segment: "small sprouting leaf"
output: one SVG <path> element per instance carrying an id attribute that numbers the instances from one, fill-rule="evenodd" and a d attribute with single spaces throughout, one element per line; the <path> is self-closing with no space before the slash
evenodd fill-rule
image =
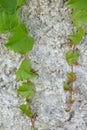
<path id="1" fill-rule="evenodd" d="M 30 71 L 36 75 L 37 77 L 38 75 L 37 71 L 35 71 L 32 67 L 30 70 Z"/>
<path id="2" fill-rule="evenodd" d="M 28 99 L 32 99 L 35 95 L 36 90 L 35 89 L 35 85 L 31 82 L 24 82 L 24 84 L 23 82 L 21 86 L 19 86 L 19 88 L 17 90 L 18 95 L 22 96 L 24 98 Z"/>
<path id="3" fill-rule="evenodd" d="M 32 72 L 31 72 L 30 68 L 31 70 L 31 64 L 29 60 L 28 59 L 24 59 L 21 64 L 18 70 L 17 71 L 16 75 L 17 79 L 22 80 L 26 80 L 32 78 L 33 78 L 37 75 L 35 74 Z"/>
<path id="4" fill-rule="evenodd" d="M 69 81 L 72 82 L 76 80 L 76 74 L 73 72 L 67 72 L 67 76 Z"/>
<path id="5" fill-rule="evenodd" d="M 0 32 L 4 33 L 8 33 L 7 32 L 12 30 L 13 28 L 19 24 L 17 16 L 17 12 L 13 14 L 9 14 L 3 11 L 1 11 L 0 14 Z"/>
<path id="6" fill-rule="evenodd" d="M 15 12 L 17 8 L 17 5 L 16 0 L 0 0 L 0 4 L 3 9 L 8 13 L 11 14 Z"/>
<path id="7" fill-rule="evenodd" d="M 65 109 L 66 112 L 70 112 L 70 108 L 68 107 L 66 108 Z"/>
<path id="8" fill-rule="evenodd" d="M 30 105 L 28 104 L 24 104 L 20 105 L 20 108 L 24 114 L 25 113 L 28 117 L 32 117 L 33 115 L 33 114 L 30 109 Z"/>
<path id="9" fill-rule="evenodd" d="M 19 7 L 25 3 L 27 1 L 25 0 L 17 0 L 17 6 Z"/>
<path id="10" fill-rule="evenodd" d="M 63 84 L 63 86 L 64 90 L 69 91 L 70 89 L 70 85 L 68 83 L 64 81 Z"/>
<path id="11" fill-rule="evenodd" d="M 70 96 L 69 100 L 69 104 L 73 104 L 75 100 L 74 100 L 72 96 Z"/>
<path id="12" fill-rule="evenodd" d="M 9 40 L 5 45 L 7 48 L 12 50 L 16 52 L 18 52 L 22 54 L 26 54 L 28 52 L 32 50 L 34 43 L 34 39 L 30 36 L 28 36 L 28 33 L 26 28 L 25 25 L 20 24 L 20 25 L 13 29 L 11 33 L 12 34 L 10 38 L 9 39 Z"/>
<path id="13" fill-rule="evenodd" d="M 72 42 L 70 40 L 69 42 L 65 42 L 63 45 L 70 47 L 72 47 Z"/>
<path id="14" fill-rule="evenodd" d="M 80 54 L 75 52 L 75 54 L 73 51 L 69 50 L 66 54 L 66 59 L 67 63 L 71 66 L 77 63 L 78 57 L 79 59 Z"/>
<path id="15" fill-rule="evenodd" d="M 68 39 L 69 38 L 73 41 L 73 45 L 74 43 L 75 45 L 80 43 L 83 37 L 84 33 L 83 29 L 80 28 L 80 30 L 79 28 L 77 33 L 72 35 L 68 35 Z"/>

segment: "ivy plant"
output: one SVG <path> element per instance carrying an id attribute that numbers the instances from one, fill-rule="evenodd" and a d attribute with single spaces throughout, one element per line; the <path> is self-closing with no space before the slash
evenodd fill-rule
<path id="1" fill-rule="evenodd" d="M 34 38 L 32 38 L 27 30 L 26 26 L 22 23 L 21 23 L 19 18 L 18 16 L 19 8 L 27 1 L 25 0 L 0 0 L 0 32 L 4 34 L 9 32 L 10 34 L 10 36 L 7 43 L 5 45 L 7 48 L 17 53 L 20 53 L 21 55 L 25 55 L 31 51 L 34 45 Z M 81 43 L 82 40 L 85 33 L 83 27 L 87 22 L 87 0 L 69 0 L 67 7 L 71 8 L 72 10 L 72 18 L 73 24 L 75 27 L 77 31 L 73 34 L 71 34 L 67 37 L 70 39 L 70 47 L 71 47 L 67 53 L 66 51 L 66 58 L 65 56 L 68 65 L 71 67 L 71 71 L 66 73 L 67 79 L 68 80 L 64 81 L 63 86 L 64 90 L 69 92 L 70 93 L 70 97 L 68 102 L 70 106 L 69 105 L 69 109 L 67 109 L 67 111 L 71 109 L 71 106 L 74 102 L 73 95 L 74 91 L 73 88 L 73 84 L 76 80 L 77 79 L 76 74 L 74 71 L 74 66 L 79 64 L 78 61 L 80 55 L 77 51 L 77 45 Z M 26 103 L 25 104 L 21 104 L 19 108 L 24 113 L 31 119 L 32 126 L 32 130 L 36 130 L 35 125 L 36 118 L 37 114 L 31 111 L 31 102 L 36 92 L 35 86 L 33 82 L 31 82 L 31 79 L 35 77 L 37 75 L 35 71 L 32 69 L 30 60 L 28 58 L 24 58 L 20 65 L 19 69 L 17 70 L 16 75 L 17 79 L 21 81 L 21 85 L 18 87 L 17 92 L 19 96 L 26 99 Z"/>
<path id="2" fill-rule="evenodd" d="M 80 44 L 83 39 L 83 37 L 85 34 L 84 26 L 87 22 L 87 0 L 69 0 L 67 6 L 67 7 L 72 9 L 72 18 L 73 24 L 75 28 L 76 32 L 75 30 L 74 34 L 72 34 L 68 35 L 68 39 L 70 40 L 70 46 L 68 47 L 71 47 L 67 53 L 66 51 L 66 58 L 67 64 L 71 67 L 71 71 L 69 73 L 68 71 L 66 75 L 67 77 L 67 81 L 65 81 L 63 82 L 63 86 L 64 90 L 69 92 L 70 94 L 68 102 L 67 100 L 69 108 L 66 108 L 66 111 L 70 111 L 71 107 L 74 102 L 73 95 L 74 97 L 74 94 L 73 85 L 76 80 L 77 79 L 76 74 L 74 71 L 74 67 L 75 65 L 79 65 L 78 61 L 80 54 L 77 50 L 78 50 L 77 45 Z"/>
<path id="3" fill-rule="evenodd" d="M 5 34 L 9 32 L 10 34 L 10 36 L 7 43 L 5 45 L 7 48 L 17 53 L 20 53 L 22 55 L 27 55 L 32 49 L 34 45 L 34 38 L 32 38 L 27 30 L 26 26 L 22 23 L 21 23 L 19 18 L 18 16 L 19 12 L 19 8 L 27 1 L 25 0 L 0 0 L 0 32 Z M 31 61 L 25 56 L 25 57 L 20 65 L 19 69 L 17 70 L 16 75 L 17 79 L 21 81 L 21 85 L 18 87 L 17 92 L 19 96 L 26 99 L 26 103 L 25 104 L 21 104 L 19 108 L 24 113 L 29 117 L 30 117 L 32 125 L 32 130 L 36 130 L 35 126 L 36 114 L 37 113 L 32 112 L 31 107 L 31 102 L 36 93 L 35 84 L 33 82 L 29 81 L 37 75 L 35 71 L 33 70 L 31 65 Z"/>

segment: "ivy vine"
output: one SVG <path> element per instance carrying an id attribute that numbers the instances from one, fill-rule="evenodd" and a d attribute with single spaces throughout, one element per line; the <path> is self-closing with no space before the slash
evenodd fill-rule
<path id="1" fill-rule="evenodd" d="M 5 45 L 7 48 L 17 53 L 20 53 L 21 55 L 25 55 L 25 58 L 23 59 L 21 64 L 19 68 L 16 73 L 16 75 L 17 79 L 21 81 L 21 85 L 18 87 L 17 91 L 18 95 L 26 99 L 26 104 L 22 104 L 21 103 L 20 108 L 24 114 L 25 113 L 28 117 L 30 117 L 32 125 L 32 130 L 36 130 L 35 125 L 36 115 L 37 117 L 36 113 L 32 112 L 31 109 L 31 101 L 33 97 L 34 97 L 36 92 L 35 88 L 35 84 L 30 80 L 33 78 L 37 75 L 35 71 L 32 68 L 30 60 L 26 57 L 27 53 L 31 51 L 34 45 L 34 40 L 29 34 L 24 24 L 20 22 L 19 15 L 19 8 L 27 1 L 25 0 L 0 0 L 0 32 L 5 34 L 9 32 L 10 32 L 10 36 L 7 43 Z M 73 86 L 74 83 L 77 78 L 76 74 L 74 71 L 74 67 L 75 65 L 79 65 L 78 60 L 80 55 L 77 50 L 77 44 L 81 43 L 82 40 L 85 33 L 83 26 L 84 25 L 87 23 L 87 0 L 69 0 L 68 4 L 66 5 L 72 9 L 72 17 L 73 25 L 75 26 L 76 30 L 76 32 L 75 33 L 68 36 L 69 40 L 70 38 L 70 44 L 69 42 L 70 48 L 68 52 L 66 52 L 66 60 L 68 64 L 71 68 L 71 71 L 66 73 L 67 79 L 67 81 L 64 81 L 63 86 L 64 90 L 69 92 L 70 93 L 70 97 L 68 102 L 69 106 L 69 108 L 65 111 L 69 111 L 70 110 L 73 103 L 74 103 L 74 99 L 73 97 L 74 93 Z"/>
<path id="2" fill-rule="evenodd" d="M 69 35 L 68 37 L 70 41 L 68 45 L 69 45 L 70 48 L 68 52 L 66 52 L 66 60 L 68 64 L 71 68 L 71 70 L 69 73 L 68 71 L 66 75 L 67 77 L 67 81 L 64 81 L 63 86 L 64 90 L 69 92 L 69 100 L 67 101 L 68 103 L 68 108 L 66 108 L 67 113 L 69 110 L 70 112 L 71 107 L 74 102 L 74 94 L 73 85 L 76 80 L 77 79 L 76 74 L 74 71 L 74 67 L 75 65 L 79 65 L 78 61 L 80 54 L 79 52 L 78 54 L 78 50 L 77 45 L 81 43 L 82 40 L 84 35 L 85 35 L 85 31 L 83 27 L 87 22 L 87 0 L 69 0 L 69 3 L 68 1 L 67 7 L 71 8 L 72 10 L 72 18 L 73 24 L 75 28 L 75 30 L 76 30 L 74 34 Z"/>
<path id="3" fill-rule="evenodd" d="M 21 85 L 18 87 L 17 91 L 18 95 L 26 99 L 26 104 L 22 104 L 21 103 L 20 108 L 24 114 L 25 113 L 28 117 L 30 117 L 32 125 L 32 130 L 36 130 L 35 125 L 34 127 L 36 118 L 36 113 L 32 112 L 31 107 L 31 101 L 33 97 L 34 97 L 36 92 L 34 83 L 30 81 L 32 80 L 31 79 L 35 77 L 37 75 L 35 71 L 32 68 L 30 60 L 26 57 L 27 53 L 31 51 L 33 47 L 34 43 L 34 39 L 30 36 L 27 30 L 25 25 L 24 24 L 20 22 L 19 15 L 19 8 L 27 1 L 25 0 L 0 0 L 0 32 L 5 34 L 9 32 L 10 32 L 10 36 L 7 43 L 5 45 L 7 48 L 17 53 L 20 53 L 21 55 L 25 55 L 23 60 L 19 68 L 16 73 L 16 75 L 17 79 L 21 81 Z"/>

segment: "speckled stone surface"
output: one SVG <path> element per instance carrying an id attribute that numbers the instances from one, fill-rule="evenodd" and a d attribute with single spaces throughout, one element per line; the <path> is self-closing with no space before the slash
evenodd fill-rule
<path id="1" fill-rule="evenodd" d="M 32 62 L 33 68 L 38 72 L 39 76 L 33 80 L 36 85 L 37 94 L 36 95 L 32 102 L 32 107 L 33 111 L 37 112 L 38 117 L 37 118 L 35 125 L 38 130 L 87 130 L 87 61 L 87 37 L 86 35 L 82 42 L 78 47 L 81 55 L 79 62 L 82 66 L 73 67 L 76 73 L 78 78 L 74 85 L 75 94 L 74 94 L 75 102 L 70 112 L 65 112 L 66 104 L 67 93 L 63 89 L 63 82 L 66 77 L 65 73 L 70 69 L 65 60 L 65 54 L 69 47 L 63 46 L 63 42 L 67 42 L 67 35 L 73 32 L 73 27 L 71 23 L 70 10 L 65 7 L 66 0 L 27 0 L 26 5 L 23 6 L 21 10 L 21 19 L 26 25 L 26 26 L 35 40 L 35 44 L 32 52 L 28 55 Z M 0 38 L 0 130 L 31 130 L 31 122 L 18 108 L 21 103 L 25 101 L 17 96 L 16 91 L 17 87 L 20 83 L 16 80 L 15 73 L 21 62 L 22 58 L 20 55 L 8 50 L 4 47 L 4 43 L 7 41 L 8 35 L 2 35 L 1 33 Z"/>

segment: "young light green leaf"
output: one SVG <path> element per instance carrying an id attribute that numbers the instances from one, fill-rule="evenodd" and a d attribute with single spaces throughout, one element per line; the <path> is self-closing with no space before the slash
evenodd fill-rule
<path id="1" fill-rule="evenodd" d="M 0 0 L 0 5 L 6 12 L 10 14 L 15 13 L 16 9 L 17 9 L 17 5 L 16 0 Z"/>
<path id="2" fill-rule="evenodd" d="M 24 54 L 32 50 L 34 43 L 34 39 L 30 36 L 28 36 L 28 33 L 26 29 L 25 25 L 20 24 L 20 25 L 13 29 L 11 33 L 12 35 L 9 39 L 9 40 L 5 45 L 7 48 L 12 50 L 16 52 L 18 52 L 22 54 Z"/>
<path id="3" fill-rule="evenodd" d="M 68 35 L 68 38 L 72 40 L 73 44 L 75 44 L 75 45 L 80 43 L 82 39 L 84 34 L 84 30 L 80 28 L 79 28 L 77 33 L 76 31 L 76 33 L 72 35 Z"/>
<path id="4" fill-rule="evenodd" d="M 30 109 L 30 105 L 28 104 L 22 104 L 20 107 L 20 108 L 22 111 L 24 113 L 29 117 L 31 118 L 33 115 L 33 114 Z"/>
<path id="5" fill-rule="evenodd" d="M 16 0 L 17 2 L 17 6 L 20 7 L 22 5 L 27 1 L 25 0 Z"/>
<path id="6" fill-rule="evenodd" d="M 32 72 L 31 73 L 30 67 L 31 69 L 31 64 L 29 60 L 28 59 L 24 59 L 21 64 L 18 70 L 17 71 L 16 76 L 18 80 L 26 80 L 32 78 L 33 78 L 37 75 L 35 74 Z"/>
<path id="7" fill-rule="evenodd" d="M 77 63 L 77 61 L 80 55 L 78 54 L 80 53 L 73 53 L 73 51 L 69 50 L 66 54 L 66 59 L 67 63 L 71 66 Z"/>
<path id="8" fill-rule="evenodd" d="M 0 32 L 5 33 L 6 33 L 12 30 L 13 29 L 15 29 L 13 28 L 19 24 L 17 16 L 17 12 L 13 14 L 9 14 L 3 11 L 1 11 L 0 14 Z"/>
<path id="9" fill-rule="evenodd" d="M 73 72 L 67 72 L 67 75 L 69 82 L 72 82 L 76 80 L 76 74 Z"/>
<path id="10" fill-rule="evenodd" d="M 69 91 L 70 89 L 70 85 L 68 83 L 64 81 L 63 84 L 63 86 L 64 90 Z"/>
<path id="11" fill-rule="evenodd" d="M 17 90 L 18 95 L 22 96 L 24 98 L 28 99 L 32 99 L 35 95 L 36 89 L 35 91 L 35 86 L 32 82 L 28 82 L 26 83 L 25 81 L 24 84 L 23 82 L 21 86 L 19 86 L 19 88 Z"/>

